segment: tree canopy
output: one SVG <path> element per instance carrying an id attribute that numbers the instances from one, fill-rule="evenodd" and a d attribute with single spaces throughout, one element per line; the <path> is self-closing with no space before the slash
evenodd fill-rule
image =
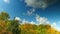
<path id="1" fill-rule="evenodd" d="M 4 12 L 0 12 L 0 34 L 60 34 L 60 32 L 51 27 L 51 25 L 49 24 L 45 25 L 41 24 L 40 25 L 30 24 L 25 23 L 27 24 L 23 24 L 21 25 L 19 20 L 15 20 L 15 16 L 14 19 L 10 19 L 10 17 L 8 13 Z"/>

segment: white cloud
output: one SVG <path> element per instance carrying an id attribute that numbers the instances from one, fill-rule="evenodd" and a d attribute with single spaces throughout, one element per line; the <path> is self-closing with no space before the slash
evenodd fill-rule
<path id="1" fill-rule="evenodd" d="M 29 23 L 27 20 L 23 19 L 22 22 L 22 24 Z"/>
<path id="2" fill-rule="evenodd" d="M 35 9 L 31 9 L 27 11 L 28 16 L 29 15 L 32 15 L 35 11 Z"/>
<path id="3" fill-rule="evenodd" d="M 26 2 L 27 6 L 30 6 L 36 8 L 43 8 L 43 9 L 49 6 L 49 5 L 54 3 L 56 1 L 54 0 L 25 0 L 25 4 Z"/>
<path id="4" fill-rule="evenodd" d="M 51 23 L 51 27 L 56 28 L 56 24 L 57 25 L 55 21 L 52 25 Z"/>
<path id="5" fill-rule="evenodd" d="M 6 3 L 10 3 L 10 0 L 2 0 Z"/>
<path id="6" fill-rule="evenodd" d="M 19 17 L 15 17 L 15 21 L 16 20 L 22 21 L 21 20 Z"/>
<path id="7" fill-rule="evenodd" d="M 45 24 L 43 25 L 49 24 L 49 23 L 48 19 L 44 17 L 40 17 L 39 15 L 36 15 L 36 20 L 38 23 L 39 24 Z"/>
<path id="8" fill-rule="evenodd" d="M 30 24 L 37 24 L 33 21 L 31 21 Z"/>
<path id="9" fill-rule="evenodd" d="M 23 19 L 21 24 L 37 24 L 33 21 L 30 22 L 25 19 Z"/>
<path id="10" fill-rule="evenodd" d="M 34 15 L 35 9 L 33 8 L 29 10 L 28 9 L 26 13 L 23 13 L 23 15 L 28 15 L 29 16 Z"/>
<path id="11" fill-rule="evenodd" d="M 54 22 L 53 25 L 54 26 L 58 25 Z"/>
<path id="12" fill-rule="evenodd" d="M 56 22 L 52 22 L 54 23 L 52 24 L 51 25 L 47 18 L 43 17 L 41 17 L 38 15 L 36 15 L 36 21 L 38 22 L 37 25 L 44 24 L 45 25 L 50 24 L 52 28 L 56 29 L 56 30 L 60 31 L 60 28 L 59 30 L 60 27 L 59 27 L 58 27 Z"/>
<path id="13" fill-rule="evenodd" d="M 32 12 L 28 10 L 27 13 L 27 15 L 32 15 Z"/>
<path id="14" fill-rule="evenodd" d="M 38 25 L 42 24 L 45 25 L 50 24 L 51 26 L 51 27 L 56 29 L 56 30 L 60 31 L 59 26 L 57 29 L 57 23 L 56 22 L 52 22 L 54 23 L 52 24 L 51 25 L 47 18 L 43 17 L 40 17 L 40 16 L 36 14 L 36 21 L 38 22 L 34 22 L 33 19 L 30 23 L 29 21 L 25 19 L 21 20 L 22 22 L 21 25 L 24 24 L 33 24 Z M 20 20 L 17 16 L 16 18 L 18 20 Z"/>

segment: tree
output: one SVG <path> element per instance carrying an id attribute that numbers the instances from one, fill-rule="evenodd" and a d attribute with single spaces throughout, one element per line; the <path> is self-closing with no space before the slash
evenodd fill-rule
<path id="1" fill-rule="evenodd" d="M 26 24 L 21 25 L 21 34 L 38 34 L 37 27 L 37 25 L 32 24 L 28 24 L 24 23 Z"/>
<path id="2" fill-rule="evenodd" d="M 14 34 L 20 34 L 19 25 L 19 21 L 14 19 L 12 20 L 11 20 L 9 24 L 8 29 L 10 31 Z"/>
<path id="3" fill-rule="evenodd" d="M 5 12 L 1 12 L 0 15 L 0 20 L 5 20 L 3 21 L 7 20 L 6 21 L 10 18 L 9 14 Z"/>
<path id="4" fill-rule="evenodd" d="M 0 34 L 13 34 L 11 32 L 7 30 L 7 26 L 6 26 L 8 22 L 9 16 L 9 14 L 5 12 L 1 12 L 0 15 Z"/>

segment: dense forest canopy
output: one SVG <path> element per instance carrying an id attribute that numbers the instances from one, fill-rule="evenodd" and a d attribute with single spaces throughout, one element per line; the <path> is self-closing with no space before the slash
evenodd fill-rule
<path id="1" fill-rule="evenodd" d="M 33 24 L 29 24 L 25 23 L 26 24 L 20 24 L 20 21 L 16 19 L 15 20 L 15 16 L 14 19 L 10 19 L 10 17 L 8 13 L 4 12 L 0 12 L 0 34 L 60 34 L 60 32 L 51 27 L 51 25 L 49 24 L 44 25 L 44 24 L 37 25 Z"/>

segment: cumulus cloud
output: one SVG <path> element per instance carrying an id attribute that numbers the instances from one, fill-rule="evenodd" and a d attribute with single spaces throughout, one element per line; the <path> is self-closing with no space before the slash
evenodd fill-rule
<path id="1" fill-rule="evenodd" d="M 43 8 L 43 9 L 54 3 L 56 0 L 25 0 L 25 4 L 26 2 L 27 6 L 30 6 L 36 8 Z"/>
<path id="2" fill-rule="evenodd" d="M 56 24 L 57 25 L 55 21 L 52 25 L 51 23 L 51 27 L 52 27 L 56 28 Z"/>
<path id="3" fill-rule="evenodd" d="M 22 22 L 22 24 L 29 23 L 27 20 L 23 19 Z"/>
<path id="4" fill-rule="evenodd" d="M 22 15 L 28 15 L 29 16 L 34 15 L 35 9 L 33 8 L 34 9 L 27 10 L 27 12 Z"/>
<path id="5" fill-rule="evenodd" d="M 39 15 L 36 15 L 36 20 L 38 23 L 39 24 L 45 24 L 43 25 L 49 24 L 49 23 L 48 19 L 44 17 L 40 17 Z"/>
<path id="6" fill-rule="evenodd" d="M 27 11 L 28 16 L 29 15 L 32 15 L 35 11 L 35 9 L 31 9 Z"/>
<path id="7" fill-rule="evenodd" d="M 37 25 L 44 24 L 45 25 L 50 24 L 47 18 L 43 17 L 41 17 L 38 15 L 36 15 L 36 22 L 33 21 L 33 20 L 30 22 L 24 19 L 23 21 L 22 19 L 22 24 L 28 23 L 29 24 L 33 24 Z"/>
<path id="8" fill-rule="evenodd" d="M 21 21 L 22 20 L 18 17 L 15 17 L 15 20 Z"/>
<path id="9" fill-rule="evenodd" d="M 53 25 L 54 26 L 58 25 L 54 22 Z"/>
<path id="10" fill-rule="evenodd" d="M 31 21 L 30 24 L 37 24 L 33 21 Z"/>
<path id="11" fill-rule="evenodd" d="M 23 19 L 21 24 L 37 24 L 33 21 L 30 22 L 25 19 Z"/>
<path id="12" fill-rule="evenodd" d="M 9 3 L 11 1 L 9 0 L 2 0 L 6 3 Z"/>

